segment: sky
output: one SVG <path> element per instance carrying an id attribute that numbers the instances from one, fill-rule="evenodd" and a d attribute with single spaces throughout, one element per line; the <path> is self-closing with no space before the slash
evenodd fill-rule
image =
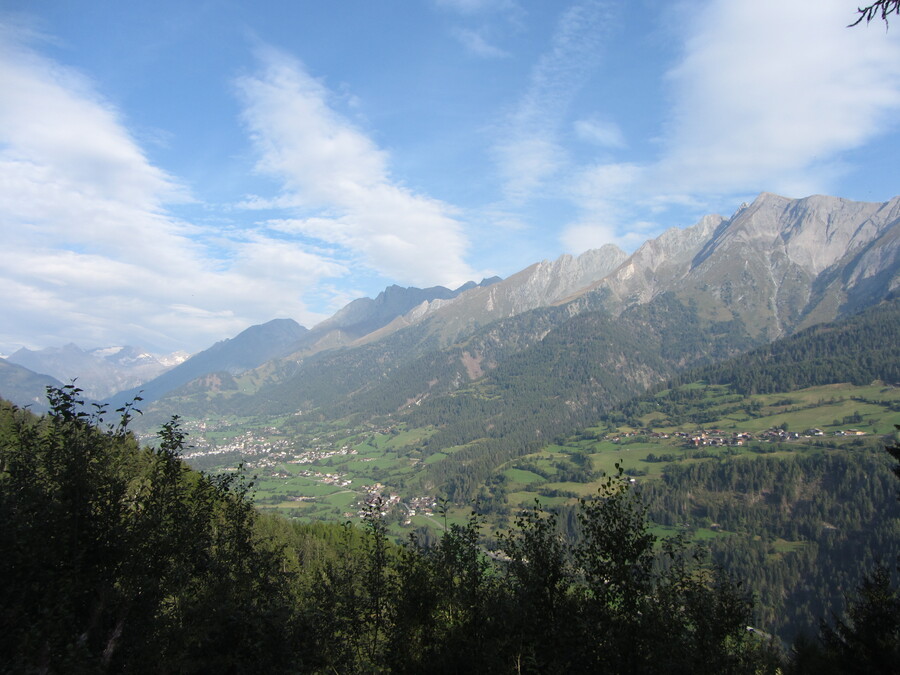
<path id="1" fill-rule="evenodd" d="M 457 287 L 493 275 L 508 276 L 538 261 L 614 243 L 629 252 L 669 227 L 688 227 L 710 212 L 727 216 L 764 190 L 794 198 L 820 193 L 880 203 L 900 193 L 900 24 L 847 27 L 855 18 L 856 0 L 270 0 L 122 1 L 2 0 L 0 15 L 0 354 L 75 343 L 85 348 L 129 344 L 160 353 L 201 350 L 254 324 L 287 316 L 310 328 L 357 297 L 373 297 L 388 285 Z"/>

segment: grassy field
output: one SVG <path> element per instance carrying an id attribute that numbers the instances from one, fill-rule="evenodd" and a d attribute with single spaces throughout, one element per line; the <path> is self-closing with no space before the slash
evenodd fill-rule
<path id="1" fill-rule="evenodd" d="M 838 449 L 858 442 L 877 443 L 877 435 L 890 433 L 900 421 L 900 389 L 875 384 L 867 386 L 831 385 L 786 393 L 741 397 L 726 387 L 695 383 L 679 388 L 695 397 L 689 410 L 703 410 L 705 423 L 667 424 L 663 406 L 615 429 L 602 422 L 562 441 L 547 446 L 539 452 L 517 458 L 497 468 L 493 480 L 501 482 L 510 513 L 533 504 L 536 497 L 547 507 L 570 503 L 596 493 L 606 475 L 616 474 L 619 467 L 637 482 L 658 480 L 672 463 L 703 462 L 726 456 L 780 456 L 821 451 L 823 443 Z M 429 495 L 411 493 L 407 486 L 421 485 L 426 467 L 444 460 L 465 446 L 455 446 L 424 456 L 421 445 L 435 433 L 433 428 L 408 429 L 401 427 L 377 431 L 341 427 L 341 422 L 299 427 L 296 416 L 285 416 L 266 424 L 248 418 L 255 436 L 279 439 L 296 453 L 318 448 L 330 454 L 302 464 L 281 461 L 254 468 L 252 456 L 246 459 L 249 474 L 256 474 L 255 498 L 261 507 L 306 520 L 321 518 L 338 521 L 357 510 L 366 486 L 382 483 L 384 493 L 397 492 L 403 499 Z M 721 430 L 727 436 L 739 431 L 757 435 L 771 428 L 784 426 L 797 434 L 816 427 L 825 435 L 779 443 L 693 449 L 681 434 L 695 434 L 700 428 Z M 222 427 L 208 432 L 205 437 L 223 445 L 243 436 L 248 428 L 222 423 Z M 407 525 L 391 524 L 398 534 L 419 526 L 437 529 L 441 517 L 416 514 Z M 340 475 L 349 485 L 326 483 L 324 478 L 299 475 L 305 471 Z M 470 511 L 466 506 L 450 509 L 448 523 L 464 523 Z M 774 542 L 775 554 L 793 550 L 797 542 Z M 835 436 L 835 432 L 853 428 L 865 432 L 864 437 Z M 722 536 L 718 531 L 697 530 L 692 535 L 698 538 Z M 572 468 L 582 468 L 581 480 L 571 480 Z M 305 435 L 292 435 L 294 427 L 306 429 Z M 656 396 L 663 401 L 667 391 Z M 432 497 L 438 492 L 430 486 Z"/>
<path id="2" fill-rule="evenodd" d="M 876 384 L 868 386 L 832 385 L 781 394 L 760 395 L 746 398 L 735 394 L 726 386 L 711 386 L 695 383 L 681 388 L 704 395 L 694 403 L 711 417 L 701 428 L 722 430 L 727 436 L 739 431 L 756 435 L 775 427 L 787 426 L 788 430 L 800 433 L 813 428 L 822 430 L 823 436 L 798 438 L 781 443 L 752 443 L 739 447 L 711 447 L 695 450 L 677 433 L 695 434 L 702 426 L 694 423 L 652 427 L 654 432 L 670 438 L 655 437 L 639 428 L 622 426 L 612 432 L 603 426 L 591 427 L 561 444 L 549 445 L 540 452 L 518 458 L 501 467 L 500 472 L 508 481 L 510 506 L 528 505 L 538 496 L 544 504 L 574 502 L 578 498 L 544 497 L 541 492 L 554 491 L 573 493 L 579 497 L 595 494 L 602 482 L 601 475 L 614 475 L 620 468 L 638 481 L 658 480 L 670 464 L 710 461 L 716 457 L 737 456 L 750 460 L 756 456 L 788 457 L 796 453 L 820 452 L 822 443 L 838 448 L 860 442 L 875 443 L 877 435 L 890 433 L 900 421 L 900 412 L 891 409 L 900 407 L 900 389 Z M 588 451 L 594 476 L 591 480 L 580 482 L 554 480 L 559 460 Z M 655 412 L 640 417 L 641 424 L 649 425 L 666 416 Z M 742 403 L 753 410 L 753 414 L 725 412 Z M 852 428 L 865 432 L 863 437 L 834 435 Z M 796 543 L 776 543 L 776 551 L 787 550 Z M 694 533 L 698 537 L 719 535 L 711 531 Z M 528 471 L 536 466 L 547 478 Z M 715 417 L 715 411 L 722 411 L 722 417 Z M 844 422 L 851 417 L 859 421 Z"/>

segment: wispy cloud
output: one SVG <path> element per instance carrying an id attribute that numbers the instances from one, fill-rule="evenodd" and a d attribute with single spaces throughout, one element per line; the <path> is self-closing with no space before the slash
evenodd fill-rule
<path id="1" fill-rule="evenodd" d="M 300 299 L 301 293 L 322 278 L 346 273 L 346 268 L 326 256 L 309 254 L 299 242 L 252 232 L 210 230 L 172 216 L 171 205 L 191 199 L 188 188 L 152 164 L 128 131 L 120 113 L 83 75 L 43 57 L 21 40 L 0 29 L 0 187 L 0 225 L 5 237 L 0 252 L 0 280 L 6 290 L 0 299 L 4 319 L 0 340 L 5 349 L 22 345 L 22 334 L 30 336 L 28 346 L 44 346 L 71 340 L 89 346 L 120 342 L 126 334 L 158 348 L 199 348 L 257 322 L 288 314 L 304 321 L 320 318 L 308 311 Z"/>
<path id="2" fill-rule="evenodd" d="M 293 232 L 344 248 L 361 263 L 391 278 L 416 284 L 459 284 L 474 276 L 464 259 L 467 241 L 450 205 L 414 192 L 392 180 L 388 172 L 389 158 L 367 135 L 330 105 L 330 91 L 309 75 L 298 61 L 274 49 L 261 50 L 261 72 L 239 79 L 238 86 L 244 105 L 244 116 L 258 154 L 258 171 L 280 181 L 287 199 L 303 206 L 295 210 L 304 215 L 289 219 Z"/>
<path id="3" fill-rule="evenodd" d="M 584 241 L 593 222 L 597 233 L 617 242 L 635 238 L 633 223 L 670 207 L 713 209 L 726 200 L 766 190 L 798 197 L 818 192 L 829 192 L 837 177 L 856 168 L 846 163 L 842 153 L 859 147 L 895 127 L 900 106 L 900 36 L 895 31 L 847 29 L 847 6 L 839 2 L 808 3 L 801 0 L 712 0 L 694 3 L 682 30 L 683 50 L 678 62 L 668 71 L 667 82 L 674 105 L 662 137 L 658 159 L 638 165 L 613 163 L 580 167 L 571 183 L 573 197 L 583 210 L 583 216 L 563 233 L 562 241 Z"/>
<path id="4" fill-rule="evenodd" d="M 434 0 L 434 4 L 439 7 L 467 15 L 508 10 L 516 6 L 515 0 Z"/>
<path id="5" fill-rule="evenodd" d="M 452 34 L 463 46 L 470 54 L 482 58 L 507 58 L 511 55 L 502 49 L 488 42 L 481 32 L 470 29 L 457 28 L 453 30 Z"/>
<path id="6" fill-rule="evenodd" d="M 505 186 L 506 197 L 514 202 L 523 202 L 539 193 L 544 182 L 568 163 L 568 156 L 559 137 L 571 102 L 595 66 L 600 54 L 600 47 L 609 26 L 611 15 L 608 3 L 592 0 L 572 4 L 562 15 L 555 29 L 550 46 L 533 68 L 528 89 L 505 124 L 507 130 L 501 133 L 493 151 Z"/>
<path id="7" fill-rule="evenodd" d="M 574 130 L 579 139 L 603 148 L 616 149 L 625 148 L 627 144 L 623 133 L 619 126 L 612 122 L 593 119 L 583 119 L 575 121 Z"/>
<path id="8" fill-rule="evenodd" d="M 697 17 L 686 36 L 684 58 L 668 75 L 677 99 L 670 136 L 659 169 L 667 184 L 693 192 L 721 192 L 754 187 L 805 192 L 827 189 L 842 151 L 858 147 L 886 129 L 900 107 L 900 35 L 879 31 L 847 29 L 847 6 L 840 2 L 817 2 L 814 10 L 803 0 L 759 0 L 752 2 L 713 1 Z"/>

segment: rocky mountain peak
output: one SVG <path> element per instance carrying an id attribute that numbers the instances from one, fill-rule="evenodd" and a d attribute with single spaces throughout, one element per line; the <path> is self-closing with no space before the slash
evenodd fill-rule
<path id="1" fill-rule="evenodd" d="M 795 200 L 769 193 L 762 193 L 748 208 L 740 210 L 713 238 L 704 249 L 697 262 L 701 262 L 715 250 L 746 246 L 765 252 L 770 256 L 781 257 L 802 269 L 804 273 L 815 276 L 832 266 L 849 253 L 862 248 L 879 236 L 892 223 L 891 210 L 882 204 L 852 201 L 835 197 L 817 195 Z"/>

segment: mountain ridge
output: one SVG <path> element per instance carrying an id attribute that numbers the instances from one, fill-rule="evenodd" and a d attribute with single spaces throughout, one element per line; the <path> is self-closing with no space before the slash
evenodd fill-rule
<path id="1" fill-rule="evenodd" d="M 239 378 L 233 389 L 255 397 L 256 391 L 280 409 L 279 396 L 305 407 L 340 397 L 340 382 L 346 395 L 373 390 L 412 368 L 421 372 L 407 383 L 418 382 L 402 399 L 412 400 L 457 386 L 488 373 L 504 359 L 539 342 L 549 331 L 581 313 L 601 311 L 614 317 L 666 294 L 710 324 L 740 326 L 751 346 L 814 324 L 838 318 L 883 299 L 897 287 L 900 248 L 900 197 L 879 205 L 820 195 L 796 200 L 764 192 L 751 203 L 743 205 L 729 218 L 709 214 L 687 229 L 671 228 L 628 255 L 614 246 L 536 263 L 501 281 L 465 290 L 451 299 L 441 292 L 362 337 L 302 347 Z M 479 338 L 480 347 L 463 348 L 480 330 L 525 316 L 487 341 Z M 510 339 L 514 324 L 526 329 L 524 334 Z M 822 242 L 829 245 L 816 253 L 806 251 Z M 356 374 L 346 370 L 349 362 L 359 365 Z M 354 303 L 355 307 L 372 307 L 374 301 Z"/>
<path id="2" fill-rule="evenodd" d="M 460 347 L 486 326 L 553 307 L 562 308 L 542 330 L 546 331 L 583 312 L 602 311 L 615 316 L 670 292 L 681 305 L 694 307 L 698 317 L 714 322 L 739 321 L 751 341 L 765 342 L 803 328 L 840 317 L 883 299 L 900 287 L 900 196 L 883 203 L 858 202 L 820 194 L 796 200 L 765 192 L 727 218 L 713 213 L 687 228 L 671 228 L 643 244 L 630 255 L 613 245 L 533 264 L 503 280 L 487 279 L 451 290 L 441 287 L 421 289 L 390 286 L 374 298 L 358 298 L 309 331 L 288 318 L 250 328 L 234 338 L 216 344 L 142 387 L 147 401 L 159 398 L 196 378 L 220 371 L 240 381 L 240 391 L 253 392 L 295 379 L 311 368 L 321 371 L 362 350 L 385 365 L 379 377 L 386 377 L 427 354 L 450 349 L 470 366 L 458 375 L 466 381 L 495 367 L 498 361 L 542 339 L 541 330 L 517 339 L 490 347 L 491 356 Z M 233 360 L 243 343 L 254 354 Z M 285 335 L 274 329 L 279 321 L 292 328 Z M 114 398 L 117 402 L 140 391 L 137 387 Z"/>
<path id="3" fill-rule="evenodd" d="M 7 359 L 0 358 L 0 398 L 7 400 L 20 407 L 27 407 L 37 413 L 43 413 L 48 409 L 46 395 L 46 387 L 62 387 L 63 385 L 60 381 L 48 375 L 37 373 L 23 366 L 11 362 Z"/>

